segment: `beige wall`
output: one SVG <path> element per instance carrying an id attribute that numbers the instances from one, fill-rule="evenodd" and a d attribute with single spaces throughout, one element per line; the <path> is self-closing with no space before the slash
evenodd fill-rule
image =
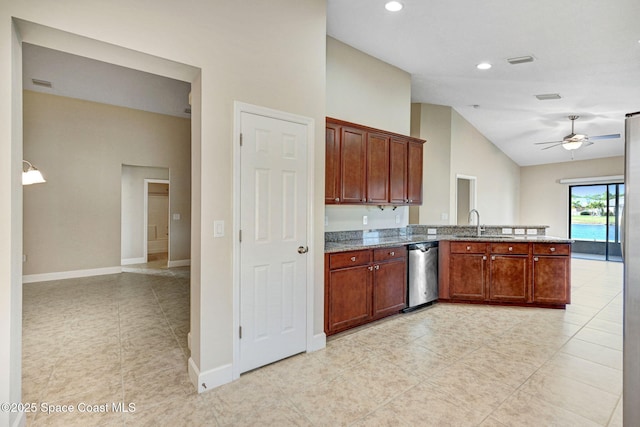
<path id="1" fill-rule="evenodd" d="M 560 184 L 559 179 L 580 178 L 586 178 L 604 176 L 624 175 L 624 156 L 598 159 L 566 162 L 535 166 L 521 167 L 521 174 L 520 222 L 524 224 L 533 224 L 550 225 L 546 234 L 564 238 L 568 237 L 569 209 L 569 197 L 568 184 Z"/>
<path id="2" fill-rule="evenodd" d="M 326 75 L 327 89 L 327 116 L 384 130 L 406 135 L 410 133 L 411 83 L 410 74 L 327 36 L 327 71 Z M 376 207 L 342 206 L 325 206 L 326 231 L 390 228 L 405 226 L 408 222 L 408 207 L 399 207 L 395 211 L 387 207 L 383 211 Z M 363 216 L 368 216 L 368 225 L 363 224 Z"/>
<path id="3" fill-rule="evenodd" d="M 456 175 L 476 176 L 476 208 L 481 213 L 481 224 L 513 224 L 521 221 L 519 214 L 520 182 L 520 167 L 507 156 L 496 146 L 487 139 L 459 114 L 453 109 L 451 125 L 451 142 L 450 199 L 451 213 L 450 218 L 456 219 L 455 211 L 456 199 Z"/>
<path id="4" fill-rule="evenodd" d="M 24 91 L 24 155 L 46 175 L 47 183 L 24 188 L 24 253 L 28 256 L 23 268 L 24 275 L 113 267 L 121 265 L 121 193 L 123 164 L 169 168 L 172 187 L 176 190 L 171 201 L 171 210 L 182 215 L 181 221 L 172 221 L 172 260 L 189 259 L 190 213 L 190 120 L 29 91 Z"/>
<path id="5" fill-rule="evenodd" d="M 458 216 L 456 207 L 457 175 L 476 177 L 476 208 L 480 211 L 482 224 L 513 224 L 519 221 L 520 167 L 480 133 L 451 107 L 427 104 L 412 104 L 412 135 L 426 139 L 424 154 L 424 172 L 423 181 L 424 201 L 421 207 L 412 209 L 409 222 L 424 224 L 456 224 Z"/>
<path id="6" fill-rule="evenodd" d="M 52 8 L 50 2 L 42 0 L 24 0 L 0 3 L 0 151 L 0 195 L 3 208 L 0 219 L 0 295 L 14 303 L 18 297 L 11 290 L 19 287 L 21 275 L 21 205 L 19 167 L 22 149 L 21 130 L 21 74 L 12 72 L 20 58 L 18 39 L 14 39 L 12 17 L 42 25 L 38 31 L 24 31 L 20 36 L 27 42 L 157 73 L 161 57 L 175 62 L 163 64 L 162 75 L 177 78 L 188 74 L 195 92 L 192 118 L 194 153 L 192 160 L 193 213 L 191 254 L 208 261 L 192 263 L 192 362 L 202 373 L 215 381 L 228 381 L 233 351 L 233 237 L 230 232 L 223 238 L 213 238 L 213 220 L 221 218 L 233 230 L 233 144 L 233 102 L 237 100 L 306 116 L 315 120 L 315 154 L 313 263 L 315 267 L 314 332 L 323 333 L 323 244 L 324 144 L 326 37 L 326 2 L 322 0 L 249 1 L 225 3 L 196 0 L 185 6 L 169 0 L 156 0 L 151 8 L 144 2 L 113 0 L 107 4 L 98 0 L 73 1 L 63 0 Z M 9 329 L 19 330 L 21 314 L 14 304 L 11 310 L 0 311 L 1 373 L 11 370 L 10 360 L 19 354 L 20 337 Z M 19 400 L 20 390 L 18 372 L 11 375 L 18 379 L 0 384 L 0 401 Z M 181 64 L 188 64 L 195 73 L 183 73 Z M 7 424 L 9 415 L 4 413 L 0 417 L 0 424 Z M 54 28 L 68 33 L 51 36 Z M 125 53 L 118 46 L 129 49 Z"/>
<path id="7" fill-rule="evenodd" d="M 411 207 L 410 222 L 414 224 L 450 224 L 450 190 L 452 183 L 450 182 L 451 166 L 452 107 L 438 105 L 413 103 L 411 107 L 411 118 L 412 136 L 426 139 L 423 152 L 423 204 L 419 207 Z"/>

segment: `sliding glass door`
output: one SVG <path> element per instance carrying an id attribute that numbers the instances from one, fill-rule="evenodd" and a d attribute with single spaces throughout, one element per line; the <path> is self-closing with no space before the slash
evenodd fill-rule
<path id="1" fill-rule="evenodd" d="M 624 202 L 624 184 L 616 183 L 609 184 L 587 185 L 570 186 L 570 238 L 574 240 L 573 253 L 575 257 L 616 261 L 621 261 L 621 249 L 620 240 L 621 236 L 620 223 L 620 218 Z"/>

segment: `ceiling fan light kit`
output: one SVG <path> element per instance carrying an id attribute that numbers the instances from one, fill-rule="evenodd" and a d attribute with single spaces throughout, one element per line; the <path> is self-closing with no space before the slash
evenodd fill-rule
<path id="1" fill-rule="evenodd" d="M 574 122 L 580 117 L 577 115 L 569 115 L 568 117 L 571 121 L 571 133 L 559 141 L 555 141 L 535 143 L 536 145 L 551 144 L 555 144 L 542 148 L 543 151 L 557 146 L 561 146 L 566 150 L 571 151 L 576 150 L 583 146 L 593 145 L 593 143 L 587 134 L 576 134 L 574 131 Z M 611 139 L 615 139 L 620 137 L 620 134 L 611 134 L 607 135 L 602 135 L 591 137 L 592 140 Z"/>

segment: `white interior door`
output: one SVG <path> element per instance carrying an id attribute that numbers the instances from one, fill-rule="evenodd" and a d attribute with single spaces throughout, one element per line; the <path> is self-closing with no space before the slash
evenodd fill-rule
<path id="1" fill-rule="evenodd" d="M 306 287 L 307 205 L 307 129 L 305 125 L 249 113 L 243 111 L 240 115 L 242 139 L 240 162 L 241 175 L 240 224 L 242 237 L 240 245 L 240 371 L 245 372 L 304 351 L 306 347 Z"/>

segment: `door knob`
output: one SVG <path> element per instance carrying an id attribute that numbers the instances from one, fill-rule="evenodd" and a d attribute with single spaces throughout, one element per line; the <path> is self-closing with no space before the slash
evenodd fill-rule
<path id="1" fill-rule="evenodd" d="M 308 252 L 308 247 L 306 246 L 299 246 L 298 248 L 298 252 L 299 254 L 303 254 Z"/>

